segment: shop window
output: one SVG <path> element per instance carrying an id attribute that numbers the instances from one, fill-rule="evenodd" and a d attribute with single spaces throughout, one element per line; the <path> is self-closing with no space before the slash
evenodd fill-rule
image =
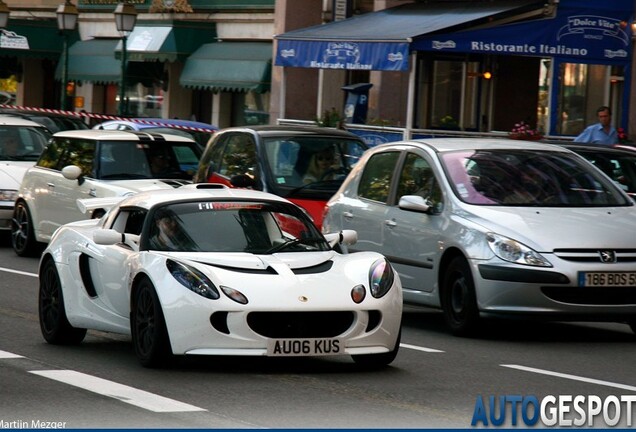
<path id="1" fill-rule="evenodd" d="M 550 93 L 551 69 L 552 59 L 541 59 L 540 64 L 538 92 L 537 123 L 537 129 L 543 133 L 547 133 L 549 131 L 550 115 Z"/>
<path id="2" fill-rule="evenodd" d="M 15 105 L 16 96 L 18 85 L 17 79 L 15 75 L 11 75 L 5 78 L 0 78 L 0 104 Z"/>
<path id="3" fill-rule="evenodd" d="M 558 134 L 567 135 L 578 135 L 586 126 L 597 122 L 597 108 L 604 105 L 608 105 L 612 108 L 614 125 L 618 124 L 621 114 L 620 110 L 623 85 L 623 68 L 613 68 L 609 66 L 566 63 L 562 63 L 559 69 L 559 80 L 561 84 L 558 99 L 558 119 L 556 128 Z"/>
<path id="4" fill-rule="evenodd" d="M 126 93 L 127 110 L 129 117 L 143 117 L 162 118 L 163 92 L 162 87 L 155 85 L 148 87 L 141 83 L 136 84 L 131 86 L 127 86 Z"/>
<path id="5" fill-rule="evenodd" d="M 269 124 L 269 107 L 270 93 L 258 93 L 251 91 L 244 93 L 236 92 L 232 94 L 232 103 L 233 109 L 232 124 L 236 126 L 251 125 Z"/>
<path id="6" fill-rule="evenodd" d="M 481 76 L 478 62 L 471 62 L 438 60 L 433 62 L 431 96 L 430 127 L 448 129 L 477 130 L 479 81 Z"/>

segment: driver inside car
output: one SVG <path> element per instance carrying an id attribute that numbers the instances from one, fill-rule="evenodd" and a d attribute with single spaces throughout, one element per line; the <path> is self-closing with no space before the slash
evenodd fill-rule
<path id="1" fill-rule="evenodd" d="M 336 161 L 334 147 L 330 147 L 320 152 L 314 153 L 311 157 L 308 168 L 303 178 L 303 183 L 307 184 L 319 181 L 329 180 L 333 180 L 335 177 L 337 166 L 333 165 Z"/>

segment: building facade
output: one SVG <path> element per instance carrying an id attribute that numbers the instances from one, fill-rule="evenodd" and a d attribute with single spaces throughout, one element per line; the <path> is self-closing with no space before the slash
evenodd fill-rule
<path id="1" fill-rule="evenodd" d="M 418 136 L 416 131 L 506 132 L 522 120 L 549 137 L 571 137 L 596 120 L 595 111 L 600 104 L 612 107 L 614 125 L 636 133 L 636 116 L 632 86 L 634 0 L 614 0 L 605 3 L 592 0 L 474 0 L 470 1 L 350 0 L 130 0 L 138 13 L 135 28 L 126 37 L 126 69 L 122 74 L 122 35 L 117 32 L 113 14 L 118 0 L 71 0 L 79 10 L 78 26 L 74 32 L 61 33 L 57 28 L 55 10 L 64 0 L 5 0 L 12 13 L 0 40 L 0 102 L 30 107 L 57 108 L 116 116 L 123 106 L 126 116 L 193 118 L 223 127 L 246 124 L 275 123 L 283 119 L 322 121 L 328 112 L 347 119 L 349 88 L 366 88 L 364 124 L 403 128 L 406 136 Z M 68 63 L 63 62 L 64 41 L 68 49 Z M 119 100 L 124 75 L 124 102 Z"/>
<path id="2" fill-rule="evenodd" d="M 120 113 L 120 86 L 124 75 L 123 114 L 128 117 L 190 118 L 224 127 L 234 125 L 268 122 L 274 9 L 274 0 L 130 0 L 138 14 L 135 27 L 126 37 L 126 57 L 122 59 L 122 35 L 116 29 L 113 12 L 118 4 L 118 0 L 71 0 L 80 12 L 76 31 L 64 34 L 57 29 L 55 9 L 66 0 L 6 0 L 11 12 L 0 46 L 0 89 L 10 102 L 19 106 L 64 109 L 114 115 Z M 65 38 L 68 46 L 68 63 L 64 71 L 63 50 Z M 60 107 L 62 91 L 67 93 L 66 106 Z M 61 81 L 65 72 L 68 79 L 65 86 Z M 123 59 L 126 63 L 125 76 L 122 72 Z M 8 39 L 21 40 L 21 45 Z"/>
<path id="3" fill-rule="evenodd" d="M 357 13 L 368 2 L 345 1 L 322 2 L 317 8 L 327 6 L 322 15 L 314 14 L 312 24 L 295 22 L 285 27 L 277 26 L 274 76 L 272 96 L 279 104 L 271 108 L 279 117 L 312 119 L 333 106 L 345 117 L 347 108 L 345 86 L 369 83 L 367 124 L 405 127 L 408 137 L 415 130 L 447 130 L 473 132 L 510 132 L 521 120 L 545 135 L 557 137 L 575 137 L 586 125 L 596 122 L 596 109 L 603 104 L 612 107 L 614 125 L 632 131 L 631 95 L 634 6 L 633 0 L 596 1 L 592 0 L 508 1 L 429 1 L 425 2 L 375 1 L 371 12 Z M 339 4 L 352 12 L 352 16 L 342 20 L 325 21 L 325 13 L 337 9 Z M 280 0 L 276 2 L 277 23 L 281 22 L 279 13 L 294 15 L 289 9 L 299 6 L 292 0 Z M 296 87 L 307 81 L 315 82 L 316 96 L 303 94 L 300 102 Z"/>

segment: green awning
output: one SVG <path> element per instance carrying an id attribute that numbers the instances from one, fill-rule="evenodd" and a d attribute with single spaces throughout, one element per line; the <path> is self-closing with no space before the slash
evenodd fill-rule
<path id="1" fill-rule="evenodd" d="M 20 20 L 10 19 L 7 28 L 1 32 L 0 41 L 0 57 L 21 57 L 46 58 L 54 60 L 58 60 L 62 50 L 64 40 L 58 28 L 55 20 Z M 68 33 L 69 44 L 74 42 L 79 39 L 78 31 Z"/>
<path id="2" fill-rule="evenodd" d="M 121 61 L 116 59 L 114 53 L 115 48 L 120 41 L 119 39 L 93 39 L 84 41 L 78 41 L 69 47 L 68 76 L 68 81 L 84 81 L 99 84 L 115 84 L 121 81 Z M 152 81 L 161 79 L 163 72 L 163 64 L 158 62 L 140 62 L 128 61 L 126 79 L 129 84 L 141 82 L 148 86 L 152 85 Z M 62 74 L 62 60 L 57 65 L 55 78 L 60 81 Z"/>
<path id="3" fill-rule="evenodd" d="M 183 22 L 179 21 L 168 25 L 136 25 L 127 39 L 127 59 L 134 61 L 166 61 L 170 62 L 183 61 L 202 44 L 214 41 L 217 37 L 214 25 L 206 23 Z M 118 59 L 121 55 L 121 42 L 116 46 L 116 55 Z"/>
<path id="4" fill-rule="evenodd" d="M 198 49 L 187 59 L 180 78 L 180 84 L 185 87 L 218 91 L 254 91 L 258 93 L 269 92 L 271 83 L 272 44 L 268 42 L 218 42 L 203 45 Z"/>

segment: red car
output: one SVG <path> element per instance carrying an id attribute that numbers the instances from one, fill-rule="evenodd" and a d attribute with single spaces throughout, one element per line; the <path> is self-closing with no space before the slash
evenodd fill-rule
<path id="1" fill-rule="evenodd" d="M 217 132 L 208 145 L 201 159 L 194 179 L 195 183 L 209 182 L 225 184 L 234 187 L 250 188 L 264 191 L 284 197 L 304 208 L 311 216 L 319 229 L 322 222 L 322 214 L 325 204 L 338 189 L 346 176 L 368 147 L 363 140 L 350 132 L 329 128 L 293 126 L 251 126 L 227 128 Z"/>

